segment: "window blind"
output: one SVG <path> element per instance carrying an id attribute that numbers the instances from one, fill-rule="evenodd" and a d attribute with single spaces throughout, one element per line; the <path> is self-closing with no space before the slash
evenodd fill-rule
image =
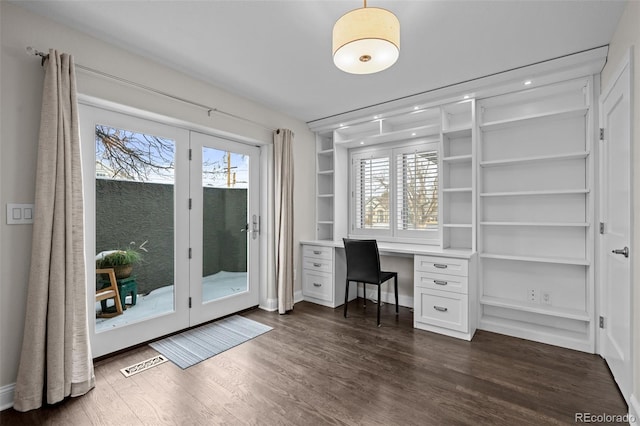
<path id="1" fill-rule="evenodd" d="M 429 151 L 415 151 L 411 153 L 401 153 L 396 155 L 396 170 L 397 174 L 396 185 L 396 194 L 397 230 L 420 230 L 437 229 L 438 223 L 438 151 Z"/>
<path id="2" fill-rule="evenodd" d="M 383 156 L 375 156 L 354 158 L 354 172 L 355 186 L 354 190 L 355 206 L 355 226 L 359 229 L 390 229 L 390 205 L 389 201 L 390 177 L 390 159 L 388 154 Z"/>

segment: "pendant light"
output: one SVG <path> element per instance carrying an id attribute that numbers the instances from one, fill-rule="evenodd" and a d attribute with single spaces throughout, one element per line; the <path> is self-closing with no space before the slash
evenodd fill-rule
<path id="1" fill-rule="evenodd" d="M 333 30 L 333 54 L 334 64 L 343 71 L 354 74 L 369 74 L 378 72 L 388 68 L 396 62 L 399 56 L 400 23 L 397 17 L 388 10 L 380 8 L 367 8 L 366 0 L 364 0 L 364 7 L 350 11 L 341 17 L 335 24 Z"/>

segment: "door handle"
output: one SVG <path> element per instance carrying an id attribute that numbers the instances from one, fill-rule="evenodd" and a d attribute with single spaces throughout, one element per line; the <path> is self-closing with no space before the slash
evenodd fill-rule
<path id="1" fill-rule="evenodd" d="M 623 249 L 618 249 L 612 250 L 612 253 L 616 254 L 620 254 L 627 258 L 629 257 L 629 251 L 628 247 L 625 246 Z"/>

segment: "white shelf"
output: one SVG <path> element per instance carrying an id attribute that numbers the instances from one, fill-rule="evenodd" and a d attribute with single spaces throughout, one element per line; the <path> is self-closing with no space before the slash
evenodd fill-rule
<path id="1" fill-rule="evenodd" d="M 588 107 L 581 107 L 577 108 L 574 108 L 559 110 L 538 114 L 502 120 L 493 121 L 480 124 L 480 129 L 484 131 L 496 130 L 518 125 L 537 120 L 557 119 L 561 119 L 581 116 L 585 116 L 588 111 Z"/>
<path id="2" fill-rule="evenodd" d="M 365 145 L 370 145 L 400 140 L 434 135 L 438 135 L 440 131 L 440 124 L 430 124 L 428 125 L 420 126 L 408 129 L 387 132 L 371 135 L 371 134 L 360 137 L 355 136 L 349 139 L 343 140 L 335 143 L 342 145 L 342 144 L 349 145 L 357 143 L 359 145 L 361 141 L 365 141 Z"/>
<path id="3" fill-rule="evenodd" d="M 488 259 L 495 259 L 512 261 L 533 262 L 541 263 L 564 264 L 569 265 L 590 266 L 590 261 L 583 258 L 574 258 L 550 257 L 517 256 L 486 253 L 481 253 L 478 257 Z"/>
<path id="4" fill-rule="evenodd" d="M 578 189 L 574 190 L 552 190 L 530 191 L 499 192 L 481 193 L 480 196 L 483 197 L 504 197 L 527 196 L 534 196 L 557 195 L 565 195 L 582 194 L 586 194 L 591 191 L 588 189 Z"/>
<path id="5" fill-rule="evenodd" d="M 537 162 L 556 161 L 564 160 L 583 159 L 589 156 L 589 151 L 581 151 L 577 152 L 550 155 L 514 158 L 500 160 L 480 161 L 480 167 L 508 166 L 522 164 Z"/>
<path id="6" fill-rule="evenodd" d="M 331 147 L 330 149 L 327 149 L 320 151 L 317 152 L 318 155 L 327 156 L 332 155 L 334 151 Z"/>
<path id="7" fill-rule="evenodd" d="M 465 187 L 461 188 L 446 188 L 442 189 L 442 192 L 445 193 L 460 193 L 471 192 L 472 190 L 472 188 L 468 187 Z"/>
<path id="8" fill-rule="evenodd" d="M 480 225 L 485 226 L 515 226 L 528 227 L 532 226 L 543 227 L 589 227 L 591 224 L 584 222 L 585 223 L 577 222 L 480 222 Z"/>
<path id="9" fill-rule="evenodd" d="M 470 154 L 468 155 L 464 155 L 447 157 L 443 157 L 442 160 L 443 162 L 451 164 L 460 163 L 471 162 L 472 160 L 472 155 Z"/>
<path id="10" fill-rule="evenodd" d="M 326 193 L 328 194 L 317 194 L 317 197 L 320 198 L 333 198 L 334 196 L 334 194 L 330 193 L 332 194 Z"/>
<path id="11" fill-rule="evenodd" d="M 334 222 L 332 221 L 319 221 L 316 223 L 320 224 L 325 225 L 333 225 Z"/>
<path id="12" fill-rule="evenodd" d="M 442 225 L 444 226 L 442 227 L 449 228 L 466 228 L 470 229 L 472 228 L 472 224 L 460 223 L 446 223 Z"/>
<path id="13" fill-rule="evenodd" d="M 539 314 L 563 318 L 590 322 L 590 315 L 585 311 L 580 310 L 555 307 L 548 305 L 543 305 L 505 299 L 494 297 L 484 296 L 480 298 L 480 304 L 498 307 L 512 309 Z"/>
<path id="14" fill-rule="evenodd" d="M 449 137 L 450 139 L 454 139 L 464 137 L 471 137 L 472 131 L 471 124 L 467 125 L 459 126 L 448 129 L 442 131 L 443 135 Z"/>
<path id="15" fill-rule="evenodd" d="M 334 170 L 332 169 L 330 170 L 322 170 L 317 172 L 318 175 L 330 175 L 334 173 Z"/>

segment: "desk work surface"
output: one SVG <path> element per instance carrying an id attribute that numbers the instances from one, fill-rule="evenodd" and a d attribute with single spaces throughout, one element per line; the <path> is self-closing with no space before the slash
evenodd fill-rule
<path id="1" fill-rule="evenodd" d="M 439 246 L 418 244 L 378 241 L 378 248 L 381 255 L 389 254 L 390 255 L 400 255 L 404 254 L 409 255 L 422 255 L 446 257 L 453 258 L 470 259 L 474 254 L 474 252 L 467 250 L 443 249 Z M 343 241 L 323 240 L 304 240 L 299 243 L 303 245 L 313 245 L 338 248 L 344 248 Z"/>

